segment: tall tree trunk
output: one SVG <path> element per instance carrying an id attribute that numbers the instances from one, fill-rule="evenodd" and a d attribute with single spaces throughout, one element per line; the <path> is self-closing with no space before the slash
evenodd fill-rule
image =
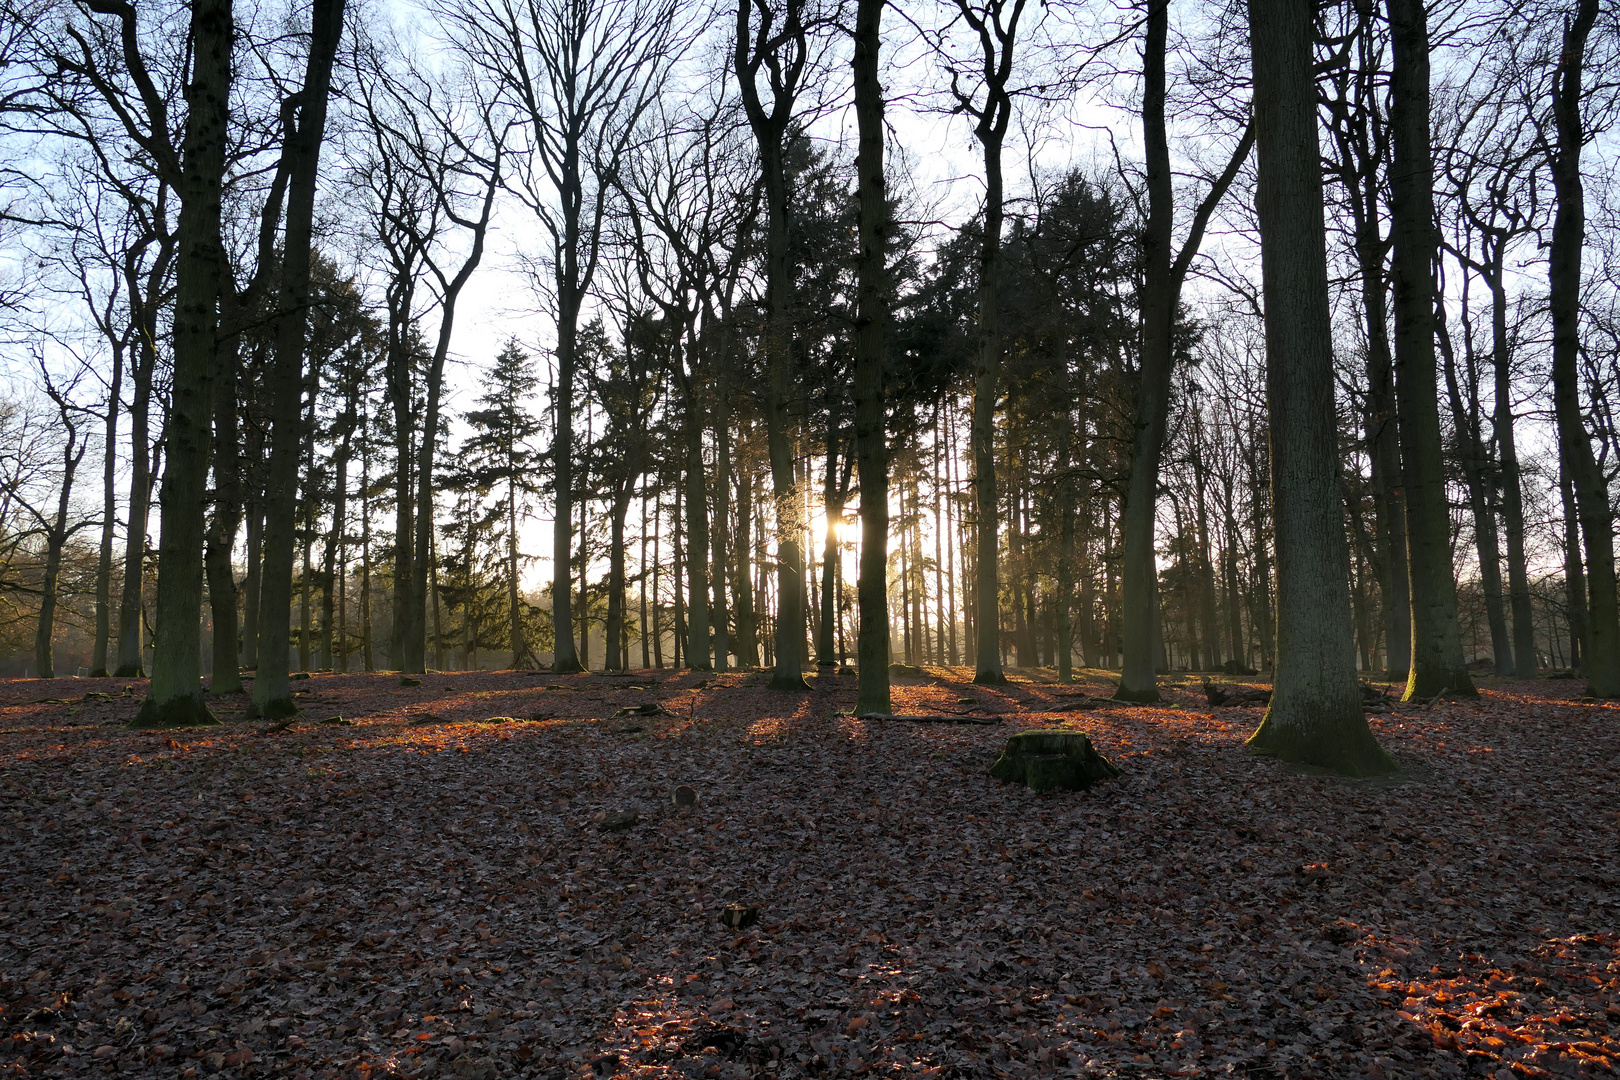
<path id="1" fill-rule="evenodd" d="M 512 462 L 509 450 L 507 466 L 508 487 L 506 512 L 507 522 L 507 596 L 509 612 L 509 642 L 512 652 L 511 667 L 534 666 L 523 627 L 522 606 L 519 589 L 520 562 L 518 545 L 517 484 L 516 469 Z"/>
<path id="2" fill-rule="evenodd" d="M 1566 605 L 1570 637 L 1570 670 L 1580 672 L 1586 667 L 1588 647 L 1588 630 L 1587 587 L 1581 552 L 1580 522 L 1574 488 L 1565 463 L 1560 461 L 1560 489 L 1562 510 Z"/>
<path id="3" fill-rule="evenodd" d="M 659 670 L 664 668 L 663 654 L 662 623 L 659 614 L 662 604 L 660 590 L 662 573 L 660 549 L 662 509 L 661 495 L 654 497 L 653 512 L 653 534 L 651 570 L 652 576 L 652 648 L 655 668 Z"/>
<path id="4" fill-rule="evenodd" d="M 995 685 L 1007 682 L 1002 669 L 999 610 L 999 509 L 994 443 L 995 415 L 1001 363 L 1001 342 L 999 312 L 999 285 L 1001 234 L 1003 222 L 1003 186 L 1000 149 L 1005 122 L 981 136 L 986 178 L 984 235 L 979 256 L 979 320 L 970 437 L 973 461 L 976 522 L 975 606 L 977 635 L 975 683 Z"/>
<path id="5" fill-rule="evenodd" d="M 760 661 L 754 600 L 754 586 L 751 559 L 753 536 L 751 529 L 754 506 L 754 480 L 753 469 L 751 465 L 738 474 L 736 507 L 738 531 L 736 543 L 736 575 L 733 588 L 736 606 L 737 651 L 739 667 L 759 667 Z"/>
<path id="6" fill-rule="evenodd" d="M 325 543 L 322 577 L 323 589 L 320 638 L 320 667 L 336 671 L 334 641 L 337 585 L 345 574 L 345 540 L 347 509 L 347 486 L 348 466 L 351 453 L 351 433 L 355 418 L 352 408 L 344 417 L 338 443 L 334 453 L 334 483 L 330 526 Z"/>
<path id="7" fill-rule="evenodd" d="M 211 693 L 240 693 L 243 688 L 239 670 L 238 592 L 232 556 L 242 512 L 242 491 L 238 415 L 238 382 L 240 367 L 240 329 L 245 323 L 235 304 L 222 293 L 222 337 L 217 347 L 213 410 L 214 425 L 213 446 L 214 503 L 207 534 L 204 556 L 213 627 Z"/>
<path id="8" fill-rule="evenodd" d="M 213 352 L 218 322 L 218 286 L 226 271 L 220 233 L 221 202 L 227 143 L 234 21 L 230 0 L 194 0 L 191 11 L 192 68 L 178 188 L 181 196 L 172 341 L 171 397 L 166 440 L 167 461 L 162 484 L 156 639 L 149 694 L 131 725 L 137 727 L 191 726 L 218 722 L 203 700 L 200 678 L 200 615 L 203 574 L 202 559 L 212 393 Z"/>
<path id="9" fill-rule="evenodd" d="M 1507 325 L 1508 303 L 1499 260 L 1487 275 L 1492 301 L 1492 356 L 1494 380 L 1494 431 L 1497 442 L 1502 495 L 1501 510 L 1506 537 L 1510 604 L 1513 629 L 1514 674 L 1520 678 L 1534 678 L 1538 671 L 1536 639 L 1528 576 L 1521 474 L 1514 430 L 1512 365 L 1511 344 Z"/>
<path id="10" fill-rule="evenodd" d="M 715 452 L 714 512 L 711 533 L 713 552 L 711 575 L 713 595 L 712 621 L 715 645 L 714 663 L 716 670 L 727 670 L 732 649 L 728 628 L 728 607 L 726 597 L 730 543 L 731 431 L 729 384 L 724 366 L 729 352 L 729 328 L 722 330 L 722 346 L 720 350 L 720 367 L 713 421 Z"/>
<path id="11" fill-rule="evenodd" d="M 1560 455 L 1571 480 L 1580 521 L 1588 585 L 1587 638 L 1583 657 L 1588 696 L 1604 698 L 1620 697 L 1620 600 L 1617 596 L 1614 545 L 1614 517 L 1607 480 L 1594 454 L 1582 412 L 1578 366 L 1581 272 L 1585 224 L 1583 183 L 1580 173 L 1580 155 L 1586 135 L 1580 110 L 1582 77 L 1587 39 L 1600 11 L 1599 0 L 1578 0 L 1574 19 L 1566 24 L 1554 86 L 1554 111 L 1557 141 L 1552 167 L 1556 206 L 1548 260 L 1549 300 L 1553 331 L 1552 382 Z"/>
<path id="12" fill-rule="evenodd" d="M 246 502 L 245 543 L 245 559 L 242 616 L 242 648 L 241 667 L 256 672 L 258 661 L 258 618 L 261 580 L 263 524 L 264 518 L 262 500 L 253 497 Z"/>
<path id="13" fill-rule="evenodd" d="M 1366 359 L 1368 386 L 1367 425 L 1378 534 L 1380 539 L 1378 568 L 1386 643 L 1386 679 L 1405 682 L 1410 669 L 1412 632 L 1408 561 L 1405 484 L 1403 479 L 1394 383 L 1394 362 L 1389 350 L 1385 303 L 1383 244 L 1375 236 L 1357 241 L 1369 346 Z M 1375 218 L 1369 228 L 1376 234 L 1377 227 Z"/>
<path id="14" fill-rule="evenodd" d="M 652 665 L 650 651 L 650 637 L 653 631 L 649 624 L 648 595 L 648 583 L 649 569 L 647 556 L 648 540 L 646 529 L 648 505 L 647 489 L 644 485 L 640 500 L 639 529 L 638 589 L 639 597 L 639 628 L 641 651 L 641 669 L 649 669 Z M 655 594 L 653 616 L 656 620 L 656 598 Z"/>
<path id="15" fill-rule="evenodd" d="M 1366 723 L 1356 679 L 1348 580 L 1348 556 L 1342 519 L 1322 189 L 1313 68 L 1314 10 L 1293 0 L 1249 0 L 1258 156 L 1257 210 L 1261 233 L 1267 360 L 1267 398 L 1273 448 L 1272 479 L 1278 573 L 1277 665 L 1270 707 L 1247 745 L 1255 752 L 1354 776 L 1394 773 L 1395 763 L 1378 745 Z"/>
<path id="16" fill-rule="evenodd" d="M 1432 273 L 1438 242 L 1433 203 L 1433 172 L 1429 117 L 1429 39 L 1423 0 L 1387 0 L 1393 53 L 1390 117 L 1393 151 L 1390 178 L 1394 284 L 1396 400 L 1406 506 L 1413 659 L 1403 700 L 1426 699 L 1443 692 L 1472 697 L 1476 693 L 1462 654 L 1438 407 Z"/>
<path id="17" fill-rule="evenodd" d="M 363 671 L 370 672 L 375 670 L 373 635 L 371 580 L 371 549 L 370 516 L 371 503 L 369 439 L 363 433 L 361 456 L 362 470 L 361 481 L 361 576 L 360 587 L 362 655 Z"/>
<path id="18" fill-rule="evenodd" d="M 116 524 L 116 482 L 118 418 L 124 361 L 124 350 L 119 348 L 114 351 L 105 422 L 103 465 L 103 509 L 95 588 L 95 635 L 90 670 L 91 677 L 107 677 L 111 624 L 111 587 L 113 544 Z"/>
<path id="19" fill-rule="evenodd" d="M 558 674 L 584 670 L 574 638 L 573 585 L 574 433 L 573 429 L 574 385 L 577 368 L 577 328 L 579 313 L 579 297 L 565 284 L 559 259 L 559 312 L 555 428 L 552 457 L 554 480 L 555 504 L 553 539 L 553 581 L 552 596 L 554 639 L 553 671 Z"/>
<path id="20" fill-rule="evenodd" d="M 682 653 L 686 639 L 686 611 L 682 581 L 682 565 L 688 550 L 683 537 L 682 510 L 684 504 L 682 484 L 677 483 L 672 519 L 673 534 L 671 540 L 672 558 L 671 586 L 673 597 L 673 620 L 672 665 L 677 669 L 682 666 Z"/>
<path id="21" fill-rule="evenodd" d="M 790 308 L 791 276 L 788 185 L 784 158 L 785 140 L 808 54 L 807 34 L 798 0 L 786 0 L 780 24 L 775 23 L 776 14 L 750 0 L 738 0 L 733 67 L 759 153 L 767 213 L 765 266 L 766 290 L 764 345 L 767 373 L 765 400 L 767 447 L 775 510 L 773 518 L 777 548 L 777 593 L 771 689 L 782 691 L 806 690 L 803 672 L 805 642 L 804 561 L 800 541 L 803 525 L 796 510 L 799 498 L 787 417 L 792 390 L 793 336 Z M 767 62 L 772 100 L 767 112 L 755 80 Z M 761 24 L 757 37 L 752 29 L 754 7 L 761 6 Z"/>
<path id="22" fill-rule="evenodd" d="M 387 394 L 393 414 L 395 467 L 394 480 L 395 515 L 392 578 L 392 617 L 389 654 L 391 666 L 402 671 L 407 669 L 407 645 L 413 626 L 421 626 L 420 616 L 413 616 L 411 584 L 414 574 L 414 532 L 413 433 L 417 426 L 412 390 L 413 357 L 408 345 L 409 335 L 401 331 L 397 341 L 391 342 L 387 365 L 386 382 Z"/>
<path id="23" fill-rule="evenodd" d="M 946 563 L 944 538 L 945 520 L 942 512 L 941 451 L 941 442 L 937 426 L 933 433 L 932 507 L 932 529 L 934 544 L 934 591 L 936 599 L 935 654 L 933 662 L 942 666 L 947 664 L 946 642 L 947 638 L 947 622 L 950 606 L 945 587 L 944 568 Z"/>
<path id="24" fill-rule="evenodd" d="M 624 539 L 625 523 L 631 495 L 630 485 L 627 481 L 621 489 L 615 492 L 610 510 L 610 562 L 605 630 L 604 670 L 619 671 L 629 668 L 629 657 L 624 646 L 625 624 L 624 600 L 626 587 Z"/>
<path id="25" fill-rule="evenodd" d="M 46 555 L 42 576 L 35 644 L 35 659 L 38 678 L 51 678 L 55 677 L 53 649 L 55 625 L 54 621 L 58 598 L 58 585 L 64 547 L 72 531 L 69 524 L 70 502 L 76 473 L 88 446 L 88 440 L 80 440 L 76 429 L 71 423 L 67 408 L 62 408 L 62 419 L 68 435 L 63 450 L 63 470 L 58 489 L 58 503 L 54 517 L 47 531 Z"/>
<path id="26" fill-rule="evenodd" d="M 1193 462 L 1197 496 L 1195 515 L 1199 578 L 1198 585 L 1201 630 L 1203 635 L 1203 658 L 1206 669 L 1215 670 L 1221 667 L 1220 631 L 1218 626 L 1215 590 L 1216 576 L 1212 559 L 1209 522 L 1208 469 L 1200 454 Z"/>
<path id="27" fill-rule="evenodd" d="M 703 421 L 695 390 L 696 371 L 688 375 L 686 410 L 686 532 L 687 536 L 686 563 L 688 586 L 688 635 L 686 647 L 686 663 L 691 670 L 712 671 L 709 632 L 709 531 L 706 482 L 702 443 Z M 694 341 L 689 343 L 688 354 L 695 362 L 699 345 Z"/>
<path id="28" fill-rule="evenodd" d="M 299 619 L 298 670 L 307 673 L 312 667 L 312 643 L 314 638 L 311 602 L 314 575 L 312 563 L 312 547 L 314 539 L 314 523 L 317 494 L 313 488 L 314 476 L 313 463 L 310 459 L 306 467 L 304 496 L 301 502 L 303 517 L 303 527 L 299 532 L 299 547 L 302 561 L 301 572 L 298 579 Z M 313 458 L 313 445 L 309 457 Z"/>
<path id="29" fill-rule="evenodd" d="M 836 641 L 836 601 L 834 584 L 836 565 L 839 558 L 838 526 L 843 516 L 843 507 L 836 476 L 838 463 L 839 441 L 835 415 L 829 396 L 825 471 L 823 488 L 824 526 L 821 593 L 819 599 L 821 612 L 816 633 L 816 664 L 819 669 L 838 665 Z"/>
<path id="30" fill-rule="evenodd" d="M 146 535 L 149 517 L 154 448 L 150 441 L 149 415 L 153 376 L 156 365 L 155 335 L 156 321 L 150 306 L 132 304 L 137 310 L 131 314 L 140 324 L 137 340 L 130 419 L 131 470 L 119 616 L 117 659 L 113 675 L 121 678 L 144 676 L 142 634 Z"/>
<path id="31" fill-rule="evenodd" d="M 425 556 L 418 558 L 429 567 L 428 592 L 425 599 L 431 603 L 431 625 L 433 648 L 433 669 L 441 671 L 445 668 L 443 652 L 444 640 L 439 582 L 439 568 L 436 553 L 436 544 L 433 534 L 433 508 L 430 502 L 423 511 L 428 521 L 429 546 Z"/>
<path id="32" fill-rule="evenodd" d="M 857 600 L 859 609 L 857 713 L 890 713 L 889 658 L 889 622 L 886 574 L 888 539 L 888 455 L 883 387 L 883 355 L 888 316 L 884 301 L 887 212 L 884 165 L 882 89 L 878 79 L 882 0 L 857 0 L 854 40 L 853 75 L 858 132 L 857 179 L 859 201 L 856 332 L 854 372 L 855 420 L 855 450 L 858 457 L 862 534 Z"/>
<path id="33" fill-rule="evenodd" d="M 1145 33 L 1142 112 L 1150 212 L 1143 239 L 1145 263 L 1141 306 L 1141 358 L 1130 471 L 1122 511 L 1122 671 L 1115 697 L 1123 701 L 1150 702 L 1160 700 L 1154 672 L 1162 665 L 1162 638 L 1156 629 L 1160 618 L 1154 545 L 1157 493 L 1173 373 L 1173 336 L 1182 285 L 1210 217 L 1253 145 L 1254 126 L 1247 127 L 1226 167 L 1197 208 L 1182 250 L 1173 256 L 1174 196 L 1165 117 L 1166 89 L 1165 62 L 1168 31 L 1168 0 L 1150 0 Z"/>
<path id="34" fill-rule="evenodd" d="M 443 374 L 453 331 L 457 301 L 468 279 L 481 261 L 496 183 L 492 178 L 485 192 L 481 216 L 471 225 L 471 249 L 454 278 L 444 282 L 440 302 L 440 321 L 426 382 L 427 397 L 416 467 L 415 535 L 411 569 L 410 617 L 405 644 L 405 671 L 418 672 L 425 670 L 425 627 L 420 621 L 426 610 L 429 567 L 431 561 L 435 457 L 440 420 Z M 559 439 L 563 441 L 564 417 L 571 417 L 574 339 L 571 331 L 565 339 L 559 337 L 559 367 L 568 367 L 566 386 L 559 384 Z M 565 467 L 558 475 L 558 515 L 566 535 L 572 523 L 564 514 L 571 475 Z M 571 456 L 571 425 L 566 440 L 560 443 L 558 451 L 565 460 Z M 562 564 L 568 564 L 567 534 L 558 550 Z M 560 639 L 572 646 L 572 638 L 564 632 Z"/>
<path id="35" fill-rule="evenodd" d="M 248 715 L 270 717 L 296 715 L 288 677 L 288 644 L 299 469 L 305 435 L 301 402 L 309 301 L 315 198 L 334 54 L 340 41 L 345 0 L 312 0 L 311 43 L 295 129 L 289 132 L 283 153 L 290 158 L 281 279 L 275 324 L 275 350 L 271 376 L 271 445 L 265 487 L 265 518 L 259 606 L 258 662 Z"/>
<path id="36" fill-rule="evenodd" d="M 1503 599 L 1499 538 L 1491 487 L 1489 454 L 1483 442 L 1477 387 L 1472 380 L 1475 367 L 1471 340 L 1466 342 L 1470 382 L 1466 398 L 1457 374 L 1457 361 L 1448 328 L 1443 323 L 1443 306 L 1437 314 L 1444 376 L 1455 428 L 1455 435 L 1475 530 L 1475 546 L 1480 568 L 1481 585 L 1492 642 L 1494 670 L 1499 675 L 1512 675 L 1514 668 Z M 1437 292 L 1437 307 L 1444 302 Z"/>
<path id="37" fill-rule="evenodd" d="M 1172 337 L 1177 300 L 1171 277 L 1174 196 L 1165 120 L 1168 0 L 1149 0 L 1143 56 L 1144 72 L 1142 111 L 1149 211 L 1142 241 L 1145 263 L 1141 303 L 1141 356 L 1129 477 L 1122 506 L 1122 566 L 1123 666 L 1116 699 L 1145 703 L 1159 700 L 1154 663 L 1153 613 L 1159 605 L 1154 540 L 1160 462 L 1167 423 L 1173 360 Z"/>

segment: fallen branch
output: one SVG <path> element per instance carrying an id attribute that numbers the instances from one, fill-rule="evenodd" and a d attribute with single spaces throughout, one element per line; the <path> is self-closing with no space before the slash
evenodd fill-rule
<path id="1" fill-rule="evenodd" d="M 985 725 L 995 725 L 1000 723 L 1000 718 L 991 716 L 979 717 L 955 714 L 912 715 L 871 713 L 861 714 L 856 718 L 865 721 L 891 721 L 921 723 L 951 723 Z"/>

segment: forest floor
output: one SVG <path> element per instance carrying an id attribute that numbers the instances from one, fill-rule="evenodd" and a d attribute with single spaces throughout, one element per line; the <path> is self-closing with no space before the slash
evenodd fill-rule
<path id="1" fill-rule="evenodd" d="M 853 677 L 826 676 L 807 694 L 770 693 L 760 673 L 549 676 L 518 672 L 430 674 L 409 688 L 395 675 L 317 675 L 301 685 L 302 720 L 284 728 L 239 720 L 246 699 L 219 699 L 222 727 L 157 733 L 123 731 L 145 687 L 128 679 L 0 682 L 0 1076 L 606 1077 L 1051 1076 L 1447 1077 L 1603 1076 L 1620 1072 L 1620 707 L 1577 700 L 1578 682 L 1483 680 L 1483 698 L 1372 716 L 1379 738 L 1412 772 L 1403 784 L 1350 784 L 1290 771 L 1241 751 L 1259 709 L 1210 709 L 1193 679 L 1175 680 L 1163 706 L 1117 707 L 1073 695 L 1108 692 L 1107 672 L 1087 672 L 1076 688 L 1027 671 L 1002 688 L 972 687 L 960 668 L 897 684 L 896 711 L 996 715 L 994 727 L 853 720 Z M 1053 725 L 1086 731 L 1124 776 L 1083 793 L 1034 794 L 985 775 L 1008 734 Z M 729 930 L 718 915 L 729 902 L 758 905 L 758 925 Z M 603 814 L 638 811 L 625 831 L 603 831 Z M 614 711 L 646 702 L 667 714 L 613 719 Z M 671 806 L 673 784 L 691 785 L 696 806 Z"/>

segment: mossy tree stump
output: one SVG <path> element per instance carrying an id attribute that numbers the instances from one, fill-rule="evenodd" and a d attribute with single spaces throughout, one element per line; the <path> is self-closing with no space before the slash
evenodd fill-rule
<path id="1" fill-rule="evenodd" d="M 990 775 L 1007 782 L 1020 782 L 1037 792 L 1051 790 L 1084 790 L 1101 780 L 1120 776 L 1120 771 L 1098 753 L 1087 736 L 1078 732 L 1063 730 L 1033 730 L 1019 733 L 1009 738 L 1002 754 L 990 769 Z"/>

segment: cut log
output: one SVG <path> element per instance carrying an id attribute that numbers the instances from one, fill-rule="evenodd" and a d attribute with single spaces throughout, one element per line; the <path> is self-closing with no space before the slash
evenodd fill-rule
<path id="1" fill-rule="evenodd" d="M 1002 754 L 990 769 L 990 775 L 1007 782 L 1023 783 L 1035 792 L 1051 790 L 1083 790 L 1102 780 L 1120 776 L 1120 771 L 1097 752 L 1086 734 L 1065 730 L 1034 730 L 1019 733 L 1009 738 Z"/>
<path id="2" fill-rule="evenodd" d="M 605 832 L 616 832 L 628 829 L 639 823 L 639 814 L 634 810 L 624 810 L 598 815 L 597 823 L 598 829 Z"/>
<path id="3" fill-rule="evenodd" d="M 724 925 L 733 929 L 742 929 L 752 925 L 758 921 L 758 907 L 753 905 L 733 904 L 724 907 L 719 916 L 719 921 Z"/>
<path id="4" fill-rule="evenodd" d="M 951 723 L 985 725 L 995 725 L 1000 723 L 1000 718 L 993 716 L 984 716 L 980 717 L 954 714 L 921 715 L 867 713 L 861 714 L 856 718 L 865 721 L 892 721 L 918 723 Z"/>
<path id="5" fill-rule="evenodd" d="M 1269 704 L 1271 696 L 1269 689 L 1238 685 L 1215 685 L 1206 678 L 1203 682 L 1203 691 L 1209 704 L 1216 707 L 1242 707 L 1263 706 Z"/>
<path id="6" fill-rule="evenodd" d="M 614 718 L 637 716 L 647 716 L 670 715 L 656 703 L 643 703 L 633 706 L 622 707 L 613 714 Z"/>

